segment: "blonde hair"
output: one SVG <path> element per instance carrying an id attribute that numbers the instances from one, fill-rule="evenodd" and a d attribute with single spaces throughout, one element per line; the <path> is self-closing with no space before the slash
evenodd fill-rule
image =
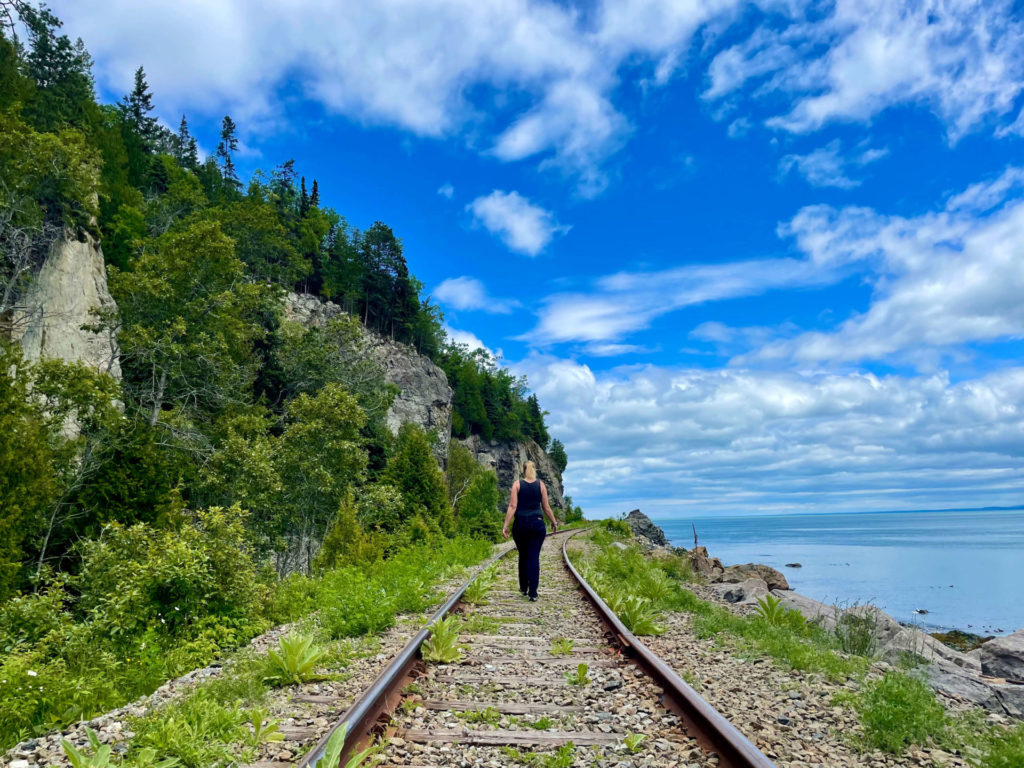
<path id="1" fill-rule="evenodd" d="M 530 461 L 526 461 L 523 466 L 523 470 L 522 474 L 524 479 L 528 482 L 532 482 L 537 479 L 537 474 L 534 462 Z"/>

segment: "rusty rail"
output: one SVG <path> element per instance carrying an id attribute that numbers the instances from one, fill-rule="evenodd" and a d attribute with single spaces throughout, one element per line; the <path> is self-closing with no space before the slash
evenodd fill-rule
<path id="1" fill-rule="evenodd" d="M 577 530 L 563 541 L 562 551 L 564 563 L 607 628 L 622 648 L 624 655 L 630 658 L 662 686 L 665 697 L 664 704 L 682 718 L 684 730 L 706 750 L 719 754 L 719 768 L 775 768 L 772 762 L 762 753 L 725 718 L 701 697 L 673 670 L 634 636 L 576 569 L 569 559 L 567 547 L 569 540 L 582 530 Z"/>

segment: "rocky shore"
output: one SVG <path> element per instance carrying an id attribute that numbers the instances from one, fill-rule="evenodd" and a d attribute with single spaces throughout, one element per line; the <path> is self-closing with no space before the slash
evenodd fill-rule
<path id="1" fill-rule="evenodd" d="M 685 555 L 705 585 L 699 589 L 702 597 L 724 604 L 741 613 L 753 611 L 758 600 L 770 594 L 779 599 L 784 607 L 800 612 L 807 620 L 820 622 L 825 629 L 832 629 L 847 616 L 872 629 L 878 659 L 876 666 L 897 664 L 910 653 L 923 663 L 925 676 L 932 687 L 954 707 L 979 706 L 999 717 L 1024 720 L 1024 629 L 1003 637 L 988 640 L 965 654 L 915 627 L 905 626 L 874 606 L 860 605 L 845 609 L 816 601 L 791 590 L 785 575 L 766 565 L 754 563 L 725 565 L 700 545 L 690 549 L 671 547 L 661 529 L 639 510 L 633 510 L 625 518 L 638 542 L 652 554 L 660 552 Z"/>

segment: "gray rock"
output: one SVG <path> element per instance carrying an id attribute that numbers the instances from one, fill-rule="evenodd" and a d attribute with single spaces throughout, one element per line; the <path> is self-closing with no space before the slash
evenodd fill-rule
<path id="1" fill-rule="evenodd" d="M 20 302 L 22 308 L 12 320 L 13 338 L 20 343 L 26 360 L 34 362 L 44 359 L 59 359 L 71 362 L 80 362 L 95 370 L 109 373 L 119 379 L 121 375 L 116 341 L 111 334 L 83 330 L 82 325 L 97 322 L 93 309 L 110 309 L 116 306 L 108 290 L 103 254 L 99 244 L 88 235 L 81 241 L 67 235 L 54 242 L 45 260 Z"/>
<path id="2" fill-rule="evenodd" d="M 435 431 L 437 435 L 434 451 L 440 465 L 446 467 L 450 440 L 453 392 L 443 371 L 429 359 L 417 353 L 413 347 L 393 341 L 363 328 L 368 350 L 382 365 L 386 381 L 396 386 L 399 391 L 385 418 L 389 431 L 396 435 L 403 423 L 412 422 L 427 431 Z M 284 308 L 286 317 L 307 327 L 322 327 L 335 317 L 346 314 L 339 305 L 305 294 L 290 293 L 285 297 Z"/>
<path id="3" fill-rule="evenodd" d="M 634 509 L 626 516 L 625 521 L 633 530 L 634 536 L 646 539 L 655 545 L 664 547 L 668 545 L 668 541 L 662 529 L 657 526 L 643 513 L 638 509 Z"/>
<path id="4" fill-rule="evenodd" d="M 509 443 L 484 440 L 480 435 L 472 435 L 460 441 L 481 465 L 496 471 L 502 496 L 502 506 L 507 505 L 512 484 L 519 478 L 525 461 L 530 460 L 534 462 L 539 477 L 547 488 L 550 503 L 553 509 L 565 509 L 561 475 L 551 459 L 535 441 L 531 440 Z"/>
<path id="5" fill-rule="evenodd" d="M 755 604 L 759 598 L 764 598 L 769 592 L 768 586 L 764 580 L 759 578 L 751 578 L 739 583 L 728 583 L 716 584 L 712 588 L 718 596 L 727 602 L 737 604 Z"/>
<path id="6" fill-rule="evenodd" d="M 762 564 L 748 563 L 746 564 L 728 566 L 716 580 L 721 582 L 734 583 L 739 583 L 750 578 L 759 578 L 764 580 L 770 589 L 789 590 L 788 582 L 785 576 L 777 570 Z"/>
<path id="7" fill-rule="evenodd" d="M 995 638 L 981 645 L 979 649 L 979 658 L 982 672 L 987 675 L 1013 680 L 1024 681 L 1024 628 L 1004 637 Z"/>

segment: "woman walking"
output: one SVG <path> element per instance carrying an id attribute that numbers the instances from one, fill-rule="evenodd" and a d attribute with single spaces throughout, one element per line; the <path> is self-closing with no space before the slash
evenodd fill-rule
<path id="1" fill-rule="evenodd" d="M 537 601 L 539 576 L 539 555 L 546 533 L 546 529 L 541 510 L 552 523 L 552 533 L 557 532 L 557 521 L 549 505 L 546 486 L 538 478 L 533 461 L 525 461 L 521 479 L 514 482 L 510 492 L 510 499 L 502 532 L 506 539 L 509 535 L 509 525 L 513 520 L 512 533 L 518 552 L 518 570 L 520 591 L 532 601 Z"/>

